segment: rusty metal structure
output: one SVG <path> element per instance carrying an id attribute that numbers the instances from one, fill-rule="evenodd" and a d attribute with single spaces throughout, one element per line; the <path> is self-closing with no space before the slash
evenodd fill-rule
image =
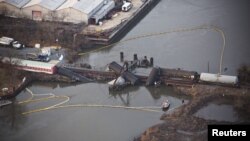
<path id="1" fill-rule="evenodd" d="M 132 73 L 127 70 L 128 69 L 124 67 L 127 65 L 124 65 L 123 67 L 117 63 L 115 62 L 111 62 L 113 63 L 110 63 L 108 67 L 109 67 L 109 69 L 113 71 L 119 76 L 123 76 L 125 79 L 125 80 L 129 81 L 132 85 L 135 85 L 139 83 L 139 79 Z"/>
<path id="2" fill-rule="evenodd" d="M 171 78 L 178 78 L 188 80 L 197 80 L 199 76 L 197 72 L 193 71 L 190 71 L 178 69 L 174 69 L 160 68 L 160 76 L 165 77 L 170 79 Z"/>
<path id="3" fill-rule="evenodd" d="M 106 81 L 113 80 L 121 76 L 126 80 L 128 84 L 135 85 L 142 84 L 146 84 L 146 86 L 151 86 L 155 84 L 155 82 L 161 82 L 161 84 L 163 84 L 173 86 L 178 86 L 191 87 L 196 83 L 198 78 L 199 80 L 199 76 L 197 72 L 193 71 L 189 71 L 176 69 L 158 68 L 152 68 L 151 72 L 150 72 L 149 76 L 140 75 L 136 75 L 126 69 L 125 65 L 121 66 L 121 65 L 115 62 L 111 62 L 107 67 L 111 70 L 109 71 L 101 71 L 83 68 L 75 67 L 70 67 L 68 66 L 64 68 L 66 68 L 85 77 L 89 79 L 95 80 Z"/>
<path id="4" fill-rule="evenodd" d="M 153 68 L 150 73 L 148 78 L 146 82 L 146 86 L 154 85 L 155 82 L 159 80 L 159 76 L 160 70 L 159 68 Z"/>

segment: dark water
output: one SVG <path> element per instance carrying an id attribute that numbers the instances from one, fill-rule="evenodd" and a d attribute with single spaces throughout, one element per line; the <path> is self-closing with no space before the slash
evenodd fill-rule
<path id="1" fill-rule="evenodd" d="M 246 108 L 242 106 L 244 102 L 238 99 L 233 99 L 229 100 L 225 99 L 218 99 L 214 101 L 210 103 L 209 103 L 200 109 L 194 114 L 195 116 L 209 120 L 223 121 L 230 122 L 248 122 L 249 120 L 249 118 L 245 109 Z"/>
<path id="2" fill-rule="evenodd" d="M 210 104 L 198 111 L 195 115 L 202 118 L 209 120 L 224 121 L 235 122 L 240 120 L 237 114 L 232 105 L 228 105 L 224 104 L 220 105 L 211 103 L 212 104 Z"/>
<path id="3" fill-rule="evenodd" d="M 249 0 L 161 0 L 159 4 L 135 27 L 125 36 L 123 40 L 133 37 L 147 34 L 167 31 L 185 28 L 190 28 L 202 25 L 213 25 L 218 27 L 225 32 L 226 40 L 226 45 L 224 53 L 224 59 L 222 68 L 227 68 L 227 71 L 222 73 L 226 74 L 235 75 L 238 67 L 242 64 L 250 64 L 250 50 L 249 46 L 250 28 L 249 29 L 250 21 L 250 4 Z M 200 72 L 208 72 L 207 65 L 209 61 L 210 72 L 214 73 L 218 73 L 219 69 L 219 63 L 221 50 L 223 42 L 219 33 L 212 30 L 194 30 L 196 31 L 173 33 L 165 35 L 145 38 L 122 43 L 111 48 L 84 56 L 81 61 L 88 62 L 92 65 L 98 68 L 107 64 L 114 60 L 119 61 L 119 54 L 122 50 L 125 55 L 125 59 L 130 60 L 133 58 L 133 54 L 137 53 L 139 58 L 145 56 L 154 57 L 156 67 L 157 66 L 175 68 L 181 68 L 189 70 L 194 70 Z"/>
<path id="4" fill-rule="evenodd" d="M 57 140 L 66 141 L 70 140 L 75 141 L 79 140 L 100 141 L 111 141 L 115 140 L 124 141 L 133 140 L 133 138 L 140 135 L 147 128 L 161 122 L 160 117 L 163 113 L 160 108 L 154 110 L 159 110 L 160 112 L 141 111 L 124 109 L 83 107 L 69 108 L 65 108 L 40 112 L 24 116 L 21 116 L 20 113 L 39 108 L 51 106 L 62 101 L 62 99 L 53 99 L 19 105 L 17 102 L 27 99 L 29 95 L 27 91 L 23 91 L 17 98 L 14 105 L 2 108 L 0 112 L 1 122 L 0 137 L 1 141 L 10 140 L 34 140 L 38 141 L 51 140 Z M 58 95 L 56 96 L 66 95 L 70 97 L 70 101 L 65 104 L 88 104 L 111 105 L 115 105 L 135 107 L 142 107 L 149 106 L 160 107 L 162 100 L 168 98 L 171 103 L 170 110 L 182 105 L 182 99 L 186 99 L 183 95 L 175 93 L 172 88 L 166 87 L 159 88 L 131 87 L 120 93 L 110 93 L 108 90 L 108 85 L 98 83 L 82 84 L 74 86 L 52 83 L 36 83 L 29 87 L 35 94 L 41 94 L 52 93 Z M 43 96 L 36 96 L 34 99 L 45 97 Z"/>

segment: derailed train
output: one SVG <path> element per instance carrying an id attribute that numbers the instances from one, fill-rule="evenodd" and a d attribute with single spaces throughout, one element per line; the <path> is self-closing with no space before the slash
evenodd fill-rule
<path id="1" fill-rule="evenodd" d="M 160 75 L 161 77 L 172 78 L 179 78 L 189 80 L 193 80 L 195 81 L 199 79 L 199 75 L 198 73 L 194 71 L 190 71 L 178 69 L 174 69 L 160 68 Z"/>
<path id="2" fill-rule="evenodd" d="M 165 68 L 153 67 L 146 81 L 146 86 L 152 85 L 156 82 L 161 81 L 165 81 L 165 83 L 169 84 L 173 83 L 175 84 L 179 83 L 190 84 L 198 83 L 205 84 L 214 84 L 230 86 L 239 86 L 238 76 L 234 76 L 222 75 L 207 73 L 202 73 L 200 74 L 194 71 L 190 71 L 178 69 L 171 69 Z M 139 79 L 134 75 L 128 71 L 123 71 L 124 68 L 116 62 L 113 62 L 109 64 L 109 68 L 118 74 L 123 74 L 124 77 L 134 85 L 134 84 L 138 83 Z"/>
<path id="3" fill-rule="evenodd" d="M 222 75 L 209 73 L 200 73 L 200 74 L 194 71 L 190 71 L 177 69 L 172 69 L 160 68 L 160 75 L 161 77 L 165 77 L 169 79 L 178 79 L 187 80 L 191 81 L 195 83 L 215 84 L 233 86 L 239 86 L 239 81 L 237 76 Z"/>

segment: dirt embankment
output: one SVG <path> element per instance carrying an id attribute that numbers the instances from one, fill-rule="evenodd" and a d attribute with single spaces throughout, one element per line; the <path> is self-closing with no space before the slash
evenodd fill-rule
<path id="1" fill-rule="evenodd" d="M 184 93 L 193 96 L 192 100 L 186 105 L 182 107 L 181 107 L 172 114 L 183 115 L 192 115 L 200 109 L 210 102 L 220 99 L 225 99 L 231 102 L 229 103 L 233 105 L 237 108 L 241 108 L 245 110 L 245 112 L 249 113 L 248 115 L 250 115 L 250 110 L 249 109 L 245 109 L 245 107 L 250 106 L 250 101 L 249 103 L 250 97 L 250 93 L 249 89 L 241 88 L 234 88 L 218 86 L 198 85 L 197 85 L 193 88 L 188 89 L 184 88 L 178 88 L 176 89 L 182 93 Z"/>
<path id="2" fill-rule="evenodd" d="M 13 69 L 13 66 L 9 64 L 5 64 L 0 61 L 0 97 L 3 93 L 3 89 L 2 91 L 3 88 L 8 88 L 9 90 L 9 91 L 13 92 L 22 81 L 23 77 L 21 72 L 20 72 L 15 69 Z M 1 57 L 0 55 L 0 59 L 1 61 Z"/>
<path id="3" fill-rule="evenodd" d="M 14 68 L 9 69 L 13 71 L 9 71 L 5 68 L 0 68 L 0 78 L 1 82 L 0 83 L 0 87 L 1 91 L 0 92 L 0 96 L 7 95 L 11 95 L 14 93 L 16 93 L 16 90 L 19 89 L 19 88 L 23 82 L 23 80 L 26 76 L 26 81 L 30 81 L 26 84 L 31 84 L 29 83 L 35 81 L 48 82 L 52 82 L 71 83 L 76 83 L 76 81 L 64 76 L 56 74 L 53 75 L 49 74 L 40 73 L 30 72 L 20 70 L 12 69 Z M 8 93 L 5 93 L 5 95 L 2 91 L 2 88 L 7 88 L 9 89 Z M 1 62 L 0 65 L 1 67 Z"/>
<path id="4" fill-rule="evenodd" d="M 43 46 L 54 45 L 60 45 L 63 47 L 71 48 L 74 47 L 78 47 L 84 44 L 85 42 L 82 36 L 78 34 L 82 31 L 85 26 L 86 25 L 80 24 L 65 23 L 55 22 L 51 22 L 45 21 L 39 22 L 27 19 L 23 19 L 6 17 L 0 15 L 0 37 L 3 36 L 8 36 L 20 41 L 24 43 L 29 46 L 34 47 L 35 43 L 39 43 Z M 76 35 L 75 38 L 75 42 L 74 39 L 74 35 Z"/>
<path id="5" fill-rule="evenodd" d="M 239 124 L 250 123 L 249 118 L 250 120 L 250 109 L 245 107 L 250 107 L 250 93 L 249 89 L 237 88 L 232 88 L 217 86 L 197 85 L 192 88 L 176 88 L 176 90 L 182 93 L 192 96 L 192 100 L 188 103 L 178 108 L 170 114 L 163 115 L 161 118 L 164 122 L 164 123 L 157 125 L 146 130 L 140 137 L 135 140 L 138 141 L 163 141 L 167 140 L 176 141 L 187 140 L 198 141 L 207 140 L 207 124 Z M 221 122 L 213 120 L 207 120 L 193 116 L 197 111 L 209 103 L 218 100 L 218 99 L 222 100 L 226 100 L 230 102 L 229 104 L 233 105 L 233 107 L 237 112 L 238 115 L 247 120 L 241 121 L 233 122 Z"/>

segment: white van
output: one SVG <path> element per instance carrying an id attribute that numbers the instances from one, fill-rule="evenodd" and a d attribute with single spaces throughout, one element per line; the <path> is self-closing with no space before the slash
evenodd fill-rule
<path id="1" fill-rule="evenodd" d="M 25 47 L 25 45 L 18 42 L 19 41 L 15 41 L 13 42 L 12 43 L 12 47 L 16 49 L 26 48 Z"/>
<path id="2" fill-rule="evenodd" d="M 128 2 L 125 2 L 122 6 L 122 11 L 126 12 L 130 10 L 133 6 L 132 3 Z"/>

